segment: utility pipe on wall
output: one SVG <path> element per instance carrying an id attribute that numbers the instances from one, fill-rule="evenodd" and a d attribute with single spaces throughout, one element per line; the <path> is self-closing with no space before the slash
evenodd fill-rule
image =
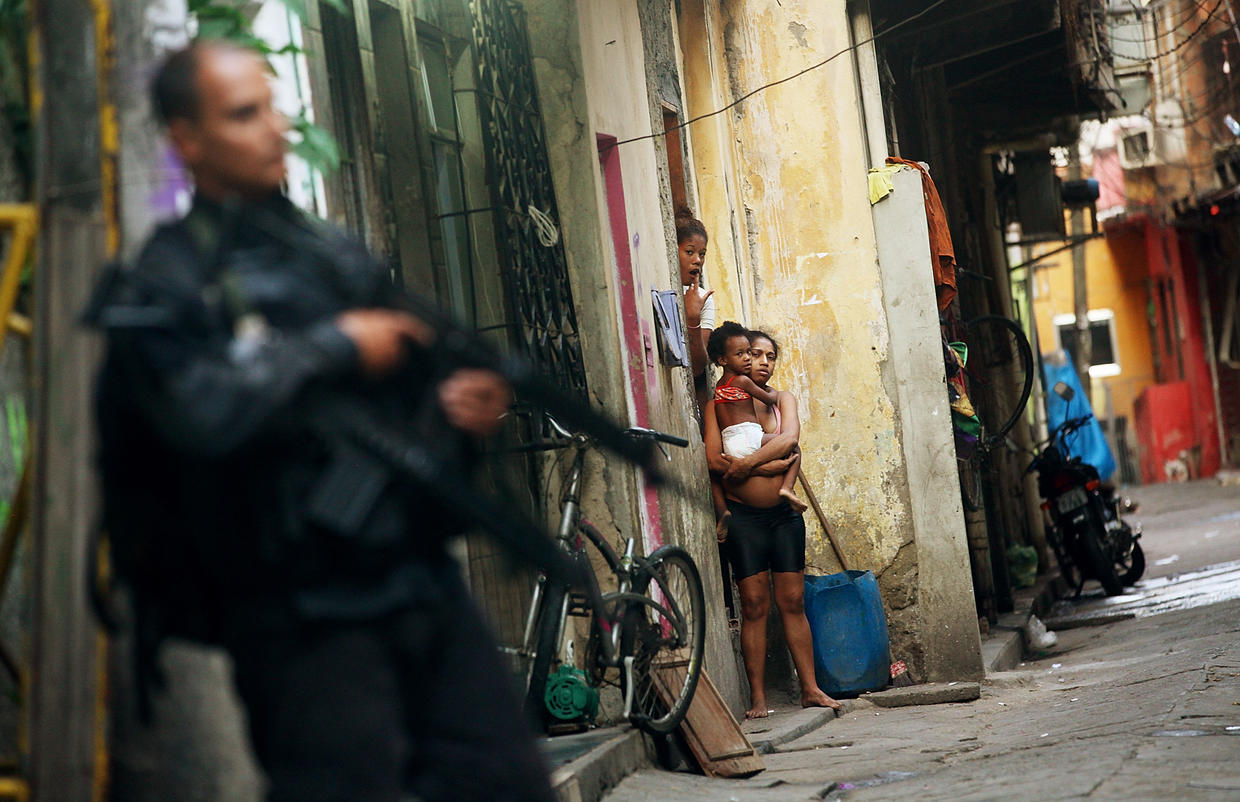
<path id="1" fill-rule="evenodd" d="M 851 44 L 853 48 L 854 67 L 868 167 L 882 166 L 889 154 L 880 79 L 869 0 L 855 0 L 849 4 Z"/>
<path id="2" fill-rule="evenodd" d="M 1070 213 L 1071 236 L 1077 244 L 1072 249 L 1075 324 L 1074 328 L 1075 350 L 1075 368 L 1082 388 L 1092 404 L 1092 385 L 1089 371 L 1092 360 L 1092 338 L 1089 330 L 1086 264 L 1084 247 L 1078 241 L 1084 233 L 1083 210 L 1074 206 Z M 1070 148 L 1069 175 L 1071 180 L 1078 180 L 1082 177 L 1079 153 L 1076 148 Z"/>
<path id="3" fill-rule="evenodd" d="M 991 159 L 997 152 L 1048 149 L 1054 144 L 1050 135 L 1023 141 L 993 144 L 982 149 L 980 169 L 985 209 L 984 237 L 995 265 L 1001 268 L 997 273 L 996 278 L 1002 308 L 991 312 L 1011 315 L 1011 272 L 1003 232 L 998 229 L 998 208 Z M 1024 518 L 1031 542 L 1043 558 L 1050 553 L 1045 539 L 1044 522 L 1035 477 L 1028 473 L 1022 473 L 1017 481 L 1023 498 Z M 1011 436 L 1022 450 L 1032 450 L 1033 436 L 1029 426 L 1019 423 L 1011 431 Z M 1036 321 L 1030 320 L 1034 343 L 1036 341 Z M 1043 396 L 1033 396 L 1035 403 L 1044 403 Z M 1035 369 L 1041 364 L 1040 358 L 1034 358 Z M 1044 409 L 1037 412 L 1044 418 Z M 1036 384 L 1041 384 L 1039 375 Z"/>

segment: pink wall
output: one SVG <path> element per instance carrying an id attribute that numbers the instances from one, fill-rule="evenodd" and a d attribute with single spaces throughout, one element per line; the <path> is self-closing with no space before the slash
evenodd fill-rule
<path id="1" fill-rule="evenodd" d="M 637 311 L 636 284 L 630 247 L 623 181 L 619 151 L 614 146 L 617 140 L 613 136 L 597 134 L 599 156 L 605 187 L 609 222 L 616 262 L 616 287 L 619 294 L 623 346 L 628 357 L 625 361 L 632 398 L 636 426 L 650 426 L 650 390 L 655 377 L 647 375 L 647 370 L 653 370 L 653 333 L 648 331 Z M 643 491 L 648 523 L 644 533 L 646 554 L 662 544 L 661 521 L 656 487 L 647 482 Z"/>

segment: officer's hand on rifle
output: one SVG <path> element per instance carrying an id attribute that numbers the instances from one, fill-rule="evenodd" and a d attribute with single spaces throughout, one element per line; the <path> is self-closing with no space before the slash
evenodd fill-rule
<path id="1" fill-rule="evenodd" d="M 499 375 L 491 371 L 471 368 L 455 370 L 439 387 L 438 394 L 440 404 L 449 422 L 458 429 L 473 435 L 484 436 L 492 434 L 499 428 L 502 417 L 512 403 L 511 387 Z"/>
<path id="2" fill-rule="evenodd" d="M 370 376 L 382 376 L 394 370 L 404 362 L 410 342 L 427 348 L 434 342 L 435 332 L 429 325 L 407 313 L 383 308 L 349 310 L 336 317 L 336 326 L 352 340 L 357 349 L 362 372 Z"/>

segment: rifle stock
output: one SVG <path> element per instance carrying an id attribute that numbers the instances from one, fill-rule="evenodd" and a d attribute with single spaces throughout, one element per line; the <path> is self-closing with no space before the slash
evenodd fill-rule
<path id="1" fill-rule="evenodd" d="M 501 353 L 445 314 L 433 302 L 400 289 L 400 306 L 432 327 L 438 334 L 435 349 L 447 364 L 456 367 L 472 367 L 490 370 L 502 376 L 510 385 L 517 396 L 537 408 L 545 410 L 571 429 L 587 435 L 600 445 L 641 468 L 652 483 L 663 484 L 668 480 L 656 469 L 654 444 L 648 440 L 629 437 L 623 428 L 585 402 L 539 373 L 527 359 Z M 251 222 L 296 249 L 302 249 L 329 263 L 335 263 L 337 255 L 322 238 L 263 209 L 255 209 L 246 213 Z"/>

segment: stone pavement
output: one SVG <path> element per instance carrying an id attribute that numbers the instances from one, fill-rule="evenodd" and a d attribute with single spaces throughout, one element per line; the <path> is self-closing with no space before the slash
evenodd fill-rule
<path id="1" fill-rule="evenodd" d="M 606 799 L 610 802 L 659 800 L 950 799 L 1240 799 L 1240 599 L 1227 602 L 1063 632 L 1056 650 L 1007 672 L 989 675 L 976 702 L 885 709 L 861 700 L 837 720 L 776 746 L 766 757 L 767 771 L 742 782 L 644 769 L 626 779 Z"/>
<path id="2" fill-rule="evenodd" d="M 1004 618 L 983 645 L 988 674 L 974 702 L 883 708 L 864 698 L 850 702 L 839 718 L 818 711 L 780 710 L 770 720 L 745 725 L 766 752 L 767 770 L 747 780 L 722 780 L 646 768 L 628 777 L 605 798 L 610 802 L 645 802 L 649 800 L 970 799 L 1240 799 L 1240 560 L 1240 490 L 1202 481 L 1172 487 L 1139 488 L 1147 553 L 1160 560 L 1179 553 L 1182 559 L 1150 566 L 1149 578 L 1126 596 L 1106 599 L 1097 593 L 1052 605 L 1047 594 L 1024 593 L 1017 609 L 1041 609 L 1063 625 L 1056 648 L 1021 661 L 1018 614 Z"/>
<path id="3" fill-rule="evenodd" d="M 1142 542 L 1147 560 L 1146 578 L 1160 577 L 1197 569 L 1216 563 L 1240 558 L 1240 485 L 1223 485 L 1212 479 L 1188 482 L 1145 486 L 1126 489 L 1125 493 L 1140 502 L 1139 512 L 1125 517 L 1141 524 L 1144 531 Z"/>

